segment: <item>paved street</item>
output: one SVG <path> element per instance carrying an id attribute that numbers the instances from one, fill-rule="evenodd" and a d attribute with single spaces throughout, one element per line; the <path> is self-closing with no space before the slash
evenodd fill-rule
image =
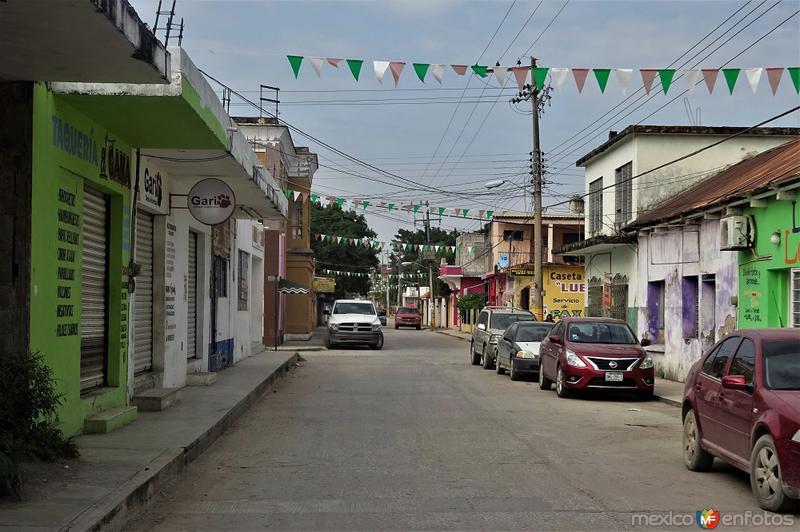
<path id="1" fill-rule="evenodd" d="M 536 382 L 514 382 L 468 363 L 467 342 L 426 331 L 387 329 L 385 350 L 353 349 L 304 354 L 306 361 L 236 423 L 234 427 L 189 468 L 187 473 L 164 493 L 148 514 L 129 524 L 128 530 L 383 529 L 551 529 L 585 530 L 645 528 L 632 525 L 633 514 L 670 511 L 688 514 L 709 506 L 723 513 L 757 511 L 746 476 L 719 462 L 712 473 L 699 474 L 686 471 L 681 460 L 679 408 L 657 402 L 640 402 L 626 396 L 558 399 L 554 392 L 540 391 Z"/>

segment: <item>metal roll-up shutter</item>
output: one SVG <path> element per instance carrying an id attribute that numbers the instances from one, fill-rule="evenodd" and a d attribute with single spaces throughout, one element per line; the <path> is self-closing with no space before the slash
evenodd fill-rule
<path id="1" fill-rule="evenodd" d="M 103 194 L 87 186 L 84 190 L 83 214 L 81 297 L 81 314 L 80 329 L 81 341 L 80 382 L 82 393 L 105 384 L 107 349 L 107 294 L 108 272 L 108 198 Z"/>
<path id="2" fill-rule="evenodd" d="M 153 215 L 140 210 L 136 213 L 136 235 L 135 262 L 141 267 L 135 279 L 134 306 L 134 374 L 138 375 L 152 369 L 153 349 Z"/>
<path id="3" fill-rule="evenodd" d="M 196 347 L 197 343 L 197 276 L 197 233 L 190 231 L 188 237 L 188 275 L 187 290 L 188 294 L 187 331 L 187 358 L 195 358 L 197 355 Z"/>

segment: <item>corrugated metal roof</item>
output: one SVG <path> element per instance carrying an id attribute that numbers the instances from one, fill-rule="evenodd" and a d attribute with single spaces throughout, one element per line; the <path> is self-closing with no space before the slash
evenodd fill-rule
<path id="1" fill-rule="evenodd" d="M 748 196 L 755 192 L 800 176 L 800 138 L 763 152 L 730 167 L 702 181 L 674 197 L 657 205 L 641 215 L 625 229 L 634 228 L 667 220 L 718 204 L 722 204 Z"/>

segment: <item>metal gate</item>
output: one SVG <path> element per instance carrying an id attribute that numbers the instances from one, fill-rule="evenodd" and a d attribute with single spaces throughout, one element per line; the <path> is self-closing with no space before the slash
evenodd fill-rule
<path id="1" fill-rule="evenodd" d="M 188 276 L 187 289 L 188 295 L 187 330 L 187 358 L 194 358 L 198 355 L 196 349 L 197 341 L 197 243 L 198 236 L 197 233 L 190 231 L 188 237 Z"/>
<path id="2" fill-rule="evenodd" d="M 136 280 L 134 296 L 134 374 L 138 375 L 152 369 L 153 353 L 153 227 L 154 216 L 139 209 L 136 214 L 136 236 L 135 261 L 140 267 Z"/>
<path id="3" fill-rule="evenodd" d="M 107 349 L 107 323 L 108 307 L 107 303 L 108 281 L 108 198 L 98 191 L 85 186 L 83 204 L 82 265 L 81 276 L 81 311 L 80 334 L 81 338 L 80 387 L 82 393 L 105 384 Z"/>
<path id="4" fill-rule="evenodd" d="M 587 316 L 590 317 L 599 317 L 603 316 L 602 300 L 603 292 L 603 279 L 598 277 L 594 276 L 588 280 L 588 293 Z"/>
<path id="5" fill-rule="evenodd" d="M 628 277 L 625 275 L 617 274 L 613 277 L 611 286 L 612 298 L 612 307 L 610 311 L 610 317 L 622 320 L 627 321 L 628 284 Z"/>

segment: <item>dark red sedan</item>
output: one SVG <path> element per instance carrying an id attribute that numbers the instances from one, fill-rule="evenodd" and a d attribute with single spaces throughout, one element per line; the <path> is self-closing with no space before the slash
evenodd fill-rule
<path id="1" fill-rule="evenodd" d="M 625 321 L 606 318 L 565 318 L 555 325 L 540 346 L 540 360 L 539 383 L 541 389 L 549 389 L 554 381 L 558 397 L 568 397 L 573 391 L 589 389 L 635 390 L 643 399 L 653 398 L 654 374 L 652 357 L 641 348 L 650 343 L 644 338 L 640 344 Z"/>
<path id="2" fill-rule="evenodd" d="M 417 308 L 411 307 L 398 307 L 395 317 L 395 329 L 402 327 L 415 327 L 418 331 L 421 327 L 421 319 Z"/>
<path id="3" fill-rule="evenodd" d="M 751 488 L 762 509 L 778 512 L 800 511 L 800 385 L 800 329 L 756 329 L 735 331 L 717 343 L 693 365 L 687 376 L 683 404 L 683 453 L 687 468 L 694 471 L 709 470 L 716 456 L 750 474 Z"/>

